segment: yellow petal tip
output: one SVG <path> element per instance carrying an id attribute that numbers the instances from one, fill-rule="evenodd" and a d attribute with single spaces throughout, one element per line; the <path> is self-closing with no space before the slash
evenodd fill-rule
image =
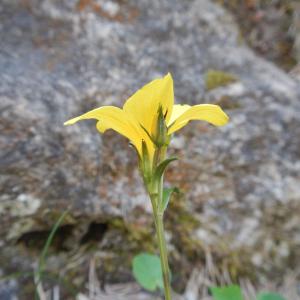
<path id="1" fill-rule="evenodd" d="M 172 80 L 173 79 L 171 73 L 169 72 L 163 77 L 166 79 L 171 79 Z"/>
<path id="2" fill-rule="evenodd" d="M 80 118 L 78 117 L 71 119 L 63 123 L 65 124 L 62 125 L 66 126 L 75 124 Z"/>
<path id="3" fill-rule="evenodd" d="M 221 111 L 223 116 L 223 120 L 220 120 L 220 125 L 216 125 L 218 126 L 222 126 L 226 125 L 229 121 L 230 119 L 228 115 L 221 109 L 223 108 L 220 108 Z"/>
<path id="4" fill-rule="evenodd" d="M 64 126 L 72 125 L 74 123 L 70 122 L 70 120 L 63 123 Z"/>

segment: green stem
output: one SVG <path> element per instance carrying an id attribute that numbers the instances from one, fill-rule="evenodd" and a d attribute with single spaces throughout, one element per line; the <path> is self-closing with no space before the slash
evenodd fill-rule
<path id="1" fill-rule="evenodd" d="M 167 253 L 166 244 L 164 233 L 163 219 L 163 215 L 158 213 L 154 213 L 154 215 L 156 227 L 160 257 L 162 269 L 164 286 L 165 300 L 171 300 L 171 294 L 170 277 L 170 273 L 169 269 Z"/>
<path id="2" fill-rule="evenodd" d="M 155 223 L 156 230 L 159 249 L 160 254 L 160 258 L 163 276 L 164 288 L 165 300 L 171 300 L 170 272 L 168 262 L 167 250 L 164 232 L 163 217 L 163 212 L 159 211 L 160 203 L 162 202 L 163 192 L 163 176 L 157 185 L 156 185 L 154 193 L 150 193 L 153 210 L 154 219 Z"/>
<path id="3" fill-rule="evenodd" d="M 153 177 L 151 181 L 146 183 L 146 187 L 149 194 L 151 200 L 156 231 L 158 244 L 159 248 L 161 265 L 162 269 L 163 277 L 164 288 L 165 300 L 171 300 L 170 270 L 169 269 L 167 251 L 165 237 L 164 233 L 163 216 L 163 211 L 161 211 L 161 204 L 163 200 L 163 175 L 158 179 Z M 167 146 L 163 146 L 157 148 L 154 155 L 152 169 L 154 175 L 156 167 L 165 159 L 167 148 Z"/>

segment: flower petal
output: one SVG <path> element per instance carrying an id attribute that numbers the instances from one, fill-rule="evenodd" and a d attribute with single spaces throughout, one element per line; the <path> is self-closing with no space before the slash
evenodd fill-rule
<path id="1" fill-rule="evenodd" d="M 147 84 L 130 97 L 123 106 L 123 110 L 130 115 L 150 133 L 153 127 L 157 120 L 159 108 L 161 105 L 167 124 L 171 116 L 174 101 L 173 80 L 171 74 L 169 73 L 162 78 L 154 80 Z"/>
<path id="2" fill-rule="evenodd" d="M 216 126 L 223 126 L 228 122 L 229 118 L 222 109 L 218 105 L 208 104 L 202 104 L 196 105 L 191 107 L 187 109 L 186 108 L 182 108 L 182 112 L 185 109 L 185 111 L 176 119 L 175 119 L 174 123 L 169 126 L 168 134 L 171 134 L 185 126 L 189 121 L 194 120 L 201 120 L 206 121 Z"/>
<path id="3" fill-rule="evenodd" d="M 178 119 L 182 114 L 188 110 L 191 106 L 186 104 L 182 105 L 180 104 L 176 104 L 173 106 L 172 113 L 171 117 L 167 125 L 169 126 L 173 124 L 176 119 Z"/>
<path id="4" fill-rule="evenodd" d="M 64 125 L 71 125 L 81 120 L 88 119 L 94 119 L 98 120 L 97 124 L 97 128 L 102 134 L 108 129 L 112 129 L 124 136 L 128 138 L 137 148 L 140 153 L 141 147 L 142 138 L 140 135 L 139 131 L 135 126 L 130 116 L 120 108 L 112 106 L 105 106 L 90 111 L 82 115 L 75 118 L 71 119 L 64 123 Z"/>

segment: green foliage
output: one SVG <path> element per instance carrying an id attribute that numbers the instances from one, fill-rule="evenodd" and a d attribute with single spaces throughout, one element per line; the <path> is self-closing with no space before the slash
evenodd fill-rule
<path id="1" fill-rule="evenodd" d="M 170 200 L 171 196 L 173 192 L 179 193 L 179 189 L 175 187 L 171 188 L 164 188 L 163 190 L 163 194 L 161 206 L 160 208 L 163 213 L 167 207 Z"/>
<path id="2" fill-rule="evenodd" d="M 158 256 L 146 253 L 142 253 L 134 257 L 132 264 L 133 273 L 135 278 L 141 286 L 147 290 L 152 291 L 159 289 L 163 289 L 163 278 L 160 259 Z"/>
<path id="3" fill-rule="evenodd" d="M 211 287 L 210 290 L 212 294 L 214 300 L 243 300 L 242 292 L 240 287 L 236 285 L 228 285 L 230 286 L 216 287 Z M 257 300 L 286 300 L 282 296 L 276 293 L 262 292 L 257 295 Z"/>
<path id="4" fill-rule="evenodd" d="M 242 292 L 239 286 L 235 285 L 228 285 L 230 286 L 216 287 L 211 287 L 210 290 L 215 300 L 243 300 Z"/>
<path id="5" fill-rule="evenodd" d="M 45 278 L 55 282 L 64 286 L 69 293 L 74 297 L 76 297 L 77 292 L 75 287 L 68 282 L 68 281 L 53 273 L 47 272 L 44 271 L 45 265 L 45 261 L 47 257 L 48 251 L 51 244 L 56 233 L 69 211 L 63 212 L 58 219 L 52 228 L 50 233 L 48 236 L 39 258 L 37 270 L 29 272 L 22 271 L 13 273 L 6 276 L 0 277 L 0 281 L 4 281 L 13 279 L 17 279 L 21 277 L 25 278 L 28 277 L 32 277 L 35 287 L 34 294 L 35 292 L 34 298 L 39 300 L 39 296 L 37 291 L 37 287 L 41 280 Z"/>
<path id="6" fill-rule="evenodd" d="M 36 288 L 40 282 L 43 275 L 45 262 L 48 252 L 50 246 L 56 233 L 64 219 L 69 211 L 67 209 L 59 218 L 52 228 L 52 229 L 48 237 L 44 246 L 41 254 L 39 259 L 38 268 L 36 272 L 35 271 L 36 283 Z M 37 291 L 36 289 L 35 297 L 35 299 L 38 299 L 38 296 Z"/>
<path id="7" fill-rule="evenodd" d="M 162 176 L 163 175 L 165 170 L 170 163 L 175 160 L 177 160 L 177 158 L 175 157 L 172 157 L 168 158 L 161 162 L 156 168 L 154 175 L 154 179 L 156 180 L 160 180 Z"/>
<path id="8" fill-rule="evenodd" d="M 58 229 L 61 224 L 66 216 L 68 212 L 68 210 L 66 210 L 59 218 L 52 228 L 50 233 L 43 248 L 42 252 L 39 259 L 38 270 L 38 271 L 40 274 L 43 270 L 45 262 L 45 260 L 47 256 L 49 248 Z"/>
<path id="9" fill-rule="evenodd" d="M 261 292 L 263 293 L 259 293 L 257 297 L 257 300 L 285 300 L 285 298 L 284 298 L 279 294 L 275 293 Z"/>
<path id="10" fill-rule="evenodd" d="M 233 74 L 217 70 L 208 70 L 206 74 L 205 75 L 205 85 L 207 90 L 211 90 L 221 86 L 225 86 L 229 84 L 237 81 L 237 79 Z"/>

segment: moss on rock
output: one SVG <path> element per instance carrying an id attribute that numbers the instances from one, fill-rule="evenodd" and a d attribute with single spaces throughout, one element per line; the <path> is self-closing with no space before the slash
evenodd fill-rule
<path id="1" fill-rule="evenodd" d="M 205 75 L 205 86 L 207 91 L 212 90 L 221 86 L 225 86 L 238 80 L 233 74 L 226 72 L 223 71 L 210 69 L 210 70 L 207 71 Z"/>

